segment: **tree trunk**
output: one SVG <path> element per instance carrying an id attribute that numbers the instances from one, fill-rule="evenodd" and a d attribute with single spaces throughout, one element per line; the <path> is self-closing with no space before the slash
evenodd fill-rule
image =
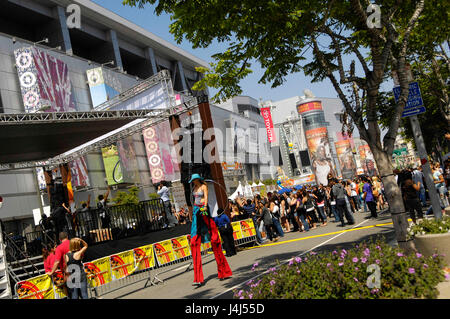
<path id="1" fill-rule="evenodd" d="M 370 145 L 373 154 L 377 165 L 378 172 L 384 186 L 387 201 L 389 205 L 389 210 L 392 218 L 397 240 L 399 247 L 407 253 L 410 253 L 414 251 L 413 241 L 407 239 L 407 233 L 408 223 L 404 205 L 400 188 L 397 184 L 393 170 L 392 161 L 386 152 Z"/>

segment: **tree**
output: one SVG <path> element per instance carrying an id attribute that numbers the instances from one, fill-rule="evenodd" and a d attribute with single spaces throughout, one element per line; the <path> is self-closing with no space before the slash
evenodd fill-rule
<path id="1" fill-rule="evenodd" d="M 194 87 L 200 89 L 207 85 L 218 88 L 219 92 L 212 98 L 222 100 L 241 93 L 239 81 L 251 72 L 251 63 L 256 60 L 265 71 L 259 83 L 271 83 L 273 88 L 281 85 L 288 74 L 302 71 L 318 82 L 328 78 L 345 107 L 345 114 L 350 121 L 349 127 L 356 126 L 360 135 L 370 146 L 385 188 L 399 246 L 407 248 L 406 234 L 407 220 L 400 190 L 393 175 L 392 154 L 395 140 L 408 94 L 408 82 L 406 74 L 406 65 L 408 61 L 408 47 L 412 40 L 420 40 L 420 36 L 430 38 L 429 43 L 440 33 L 448 34 L 446 1 L 430 1 L 376 0 L 372 6 L 367 0 L 348 0 L 344 1 L 328 0 L 261 0 L 217 1 L 207 0 L 187 1 L 125 0 L 124 4 L 143 7 L 147 3 L 155 5 L 156 14 L 164 12 L 171 14 L 173 21 L 169 29 L 179 43 L 186 38 L 195 48 L 208 46 L 215 40 L 228 43 L 228 49 L 213 56 L 218 63 L 211 64 L 211 69 L 198 69 L 206 74 Z M 387 132 L 382 140 L 378 120 L 383 109 L 381 85 L 388 80 L 391 70 L 397 73 L 401 88 L 401 95 L 399 101 L 392 110 L 392 115 L 387 125 Z M 311 49 L 313 54 L 312 58 L 306 58 L 305 53 Z M 351 63 L 344 63 L 344 57 L 352 57 Z M 424 36 L 420 30 L 425 30 L 429 33 Z"/>
<path id="2" fill-rule="evenodd" d="M 131 204 L 138 205 L 139 203 L 139 199 L 138 195 L 139 191 L 139 187 L 133 186 L 129 188 L 128 192 L 126 191 L 118 191 L 115 196 L 112 200 L 115 204 L 116 205 L 120 205 Z"/>

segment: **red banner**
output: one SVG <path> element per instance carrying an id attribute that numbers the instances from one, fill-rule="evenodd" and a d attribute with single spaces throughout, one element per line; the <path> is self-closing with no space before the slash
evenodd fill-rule
<path id="1" fill-rule="evenodd" d="M 303 114 L 302 113 L 311 111 L 316 110 L 322 110 L 322 106 L 320 101 L 313 101 L 315 102 L 310 102 L 297 105 L 297 110 L 299 114 Z"/>
<path id="2" fill-rule="evenodd" d="M 266 107 L 268 108 L 261 108 L 261 114 L 263 117 L 264 121 L 267 131 L 268 140 L 272 143 L 275 142 L 275 136 L 273 123 L 271 114 L 270 107 Z"/>

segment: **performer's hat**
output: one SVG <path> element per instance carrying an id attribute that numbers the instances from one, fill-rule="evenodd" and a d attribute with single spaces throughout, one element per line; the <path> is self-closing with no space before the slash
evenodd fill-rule
<path id="1" fill-rule="evenodd" d="M 189 183 L 191 183 L 194 181 L 192 180 L 198 179 L 203 180 L 203 178 L 198 174 L 194 174 L 191 176 L 191 180 L 190 178 Z"/>

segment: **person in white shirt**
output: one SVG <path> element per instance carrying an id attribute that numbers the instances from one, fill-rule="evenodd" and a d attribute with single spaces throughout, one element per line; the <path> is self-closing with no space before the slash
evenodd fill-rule
<path id="1" fill-rule="evenodd" d="M 168 186 L 167 188 L 165 181 L 161 181 L 158 185 L 158 189 L 157 193 L 160 197 L 163 202 L 166 220 L 168 227 L 174 227 L 177 223 L 178 225 L 178 220 L 176 219 L 172 213 L 171 205 L 170 201 L 169 192 Z"/>

